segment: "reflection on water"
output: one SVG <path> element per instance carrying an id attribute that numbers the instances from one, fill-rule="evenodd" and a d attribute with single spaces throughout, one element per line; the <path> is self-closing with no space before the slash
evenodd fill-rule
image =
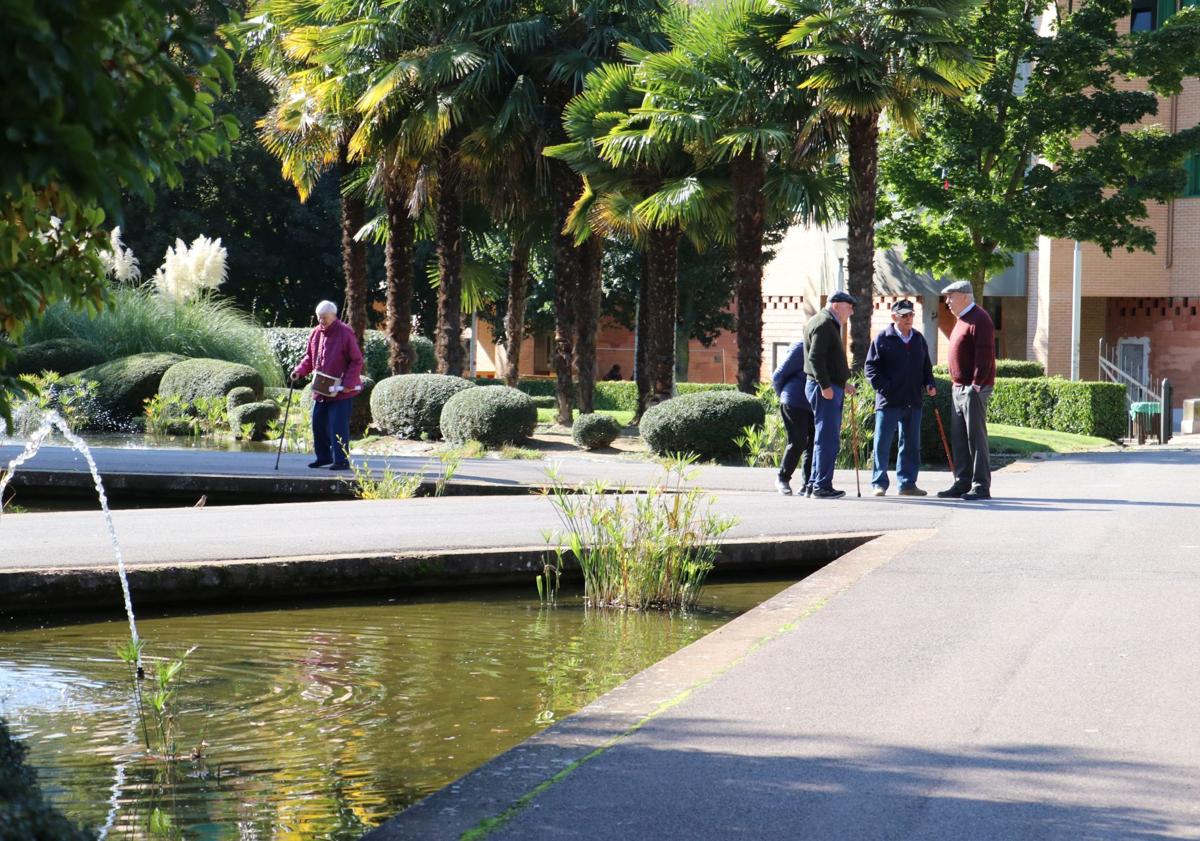
<path id="1" fill-rule="evenodd" d="M 356 838 L 367 829 L 594 699 L 625 679 L 774 594 L 791 582 L 710 583 L 698 610 L 688 616 L 584 611 L 577 597 L 564 599 L 556 609 L 542 609 L 527 589 L 319 607 L 140 620 L 150 657 L 173 657 L 197 643 L 179 689 L 180 733 L 194 755 L 170 768 L 146 759 L 124 666 L 113 653 L 127 631 L 122 620 L 0 634 L 0 713 L 28 746 L 46 792 L 71 818 L 96 828 L 109 827 L 108 839 L 157 837 L 289 841 Z M 149 834 L 151 809 L 172 817 L 173 829 Z"/>

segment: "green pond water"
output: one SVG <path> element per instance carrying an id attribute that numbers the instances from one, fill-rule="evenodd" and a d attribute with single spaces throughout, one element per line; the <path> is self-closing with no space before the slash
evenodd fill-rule
<path id="1" fill-rule="evenodd" d="M 176 656 L 196 644 L 178 686 L 180 753 L 197 755 L 169 766 L 148 758 L 125 664 L 114 653 L 128 633 L 124 619 L 0 633 L 0 714 L 29 749 L 29 758 L 51 800 L 70 817 L 102 831 L 107 839 L 171 838 L 210 841 L 300 841 L 353 839 L 426 795 L 583 706 L 629 677 L 782 590 L 790 581 L 710 582 L 697 609 L 687 615 L 588 611 L 577 596 L 562 598 L 556 608 L 542 608 L 529 588 L 226 613 L 139 618 L 139 632 L 147 641 L 147 662 Z M 154 809 L 171 818 L 170 829 L 150 828 Z"/>

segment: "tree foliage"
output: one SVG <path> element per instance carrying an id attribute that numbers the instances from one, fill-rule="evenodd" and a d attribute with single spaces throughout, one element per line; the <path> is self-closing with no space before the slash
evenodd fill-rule
<path id="1" fill-rule="evenodd" d="M 193 14 L 191 4 L 177 0 L 116 0 L 103 4 L 80 4 L 64 0 L 15 0 L 6 4 L 0 35 L 0 109 L 6 126 L 0 137 L 0 328 L 12 339 L 52 301 L 62 299 L 97 310 L 104 303 L 106 286 L 100 253 L 109 242 L 102 225 L 120 223 L 122 190 L 146 195 L 154 182 L 179 183 L 181 165 L 192 159 L 208 160 L 227 150 L 238 129 L 231 118 L 214 116 L 212 105 L 223 85 L 232 84 L 232 61 L 212 37 L 212 25 Z M 0 381 L 0 414 L 8 415 L 8 393 L 20 387 L 8 377 Z M 208 4 L 218 16 L 226 11 L 219 2 Z M 0 365 L 9 353 L 0 345 Z"/>
<path id="2" fill-rule="evenodd" d="M 1130 16 L 1129 0 L 1094 0 L 1056 19 L 1047 35 L 1037 32 L 1043 6 L 1030 0 L 992 0 L 983 7 L 971 30 L 971 49 L 990 63 L 989 76 L 976 91 L 960 102 L 930 104 L 919 115 L 926 129 L 919 137 L 893 132 L 884 141 L 881 160 L 886 209 L 880 232 L 885 242 L 904 244 L 907 262 L 918 270 L 970 279 L 979 298 L 987 278 L 1010 265 L 1012 253 L 1034 249 L 1039 235 L 1096 242 L 1107 255 L 1117 248 L 1153 250 L 1156 235 L 1143 223 L 1149 202 L 1165 201 L 1178 194 L 1184 186 L 1183 158 L 1200 145 L 1200 126 L 1172 134 L 1150 121 L 1158 113 L 1158 97 L 1178 92 L 1183 76 L 1200 74 L 1200 9 L 1186 8 L 1155 31 L 1118 35 L 1118 24 Z M 1144 84 L 1128 83 L 1136 75 Z"/>

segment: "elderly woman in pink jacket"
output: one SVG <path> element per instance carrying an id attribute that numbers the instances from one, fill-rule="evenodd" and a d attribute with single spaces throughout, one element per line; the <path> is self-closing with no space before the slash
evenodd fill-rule
<path id="1" fill-rule="evenodd" d="M 350 421 L 353 398 L 361 391 L 361 377 L 364 359 L 352 329 L 337 318 L 337 306 L 329 301 L 321 301 L 316 308 L 318 323 L 309 336 L 305 356 L 290 374 L 295 381 L 313 373 L 313 394 L 312 427 L 316 459 L 307 466 L 313 468 L 328 467 L 332 470 L 349 470 Z"/>

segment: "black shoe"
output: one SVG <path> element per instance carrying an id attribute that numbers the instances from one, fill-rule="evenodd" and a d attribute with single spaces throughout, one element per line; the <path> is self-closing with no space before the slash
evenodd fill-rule
<path id="1" fill-rule="evenodd" d="M 818 488 L 812 492 L 811 496 L 820 499 L 838 499 L 845 496 L 845 492 L 841 490 Z"/>
<path id="2" fill-rule="evenodd" d="M 813 495 L 814 489 L 813 485 L 809 484 L 805 484 L 800 493 L 800 496 L 806 497 L 810 497 Z"/>
<path id="3" fill-rule="evenodd" d="M 980 500 L 987 500 L 991 499 L 990 492 L 985 489 L 976 488 L 969 491 L 961 496 L 961 499 L 969 501 Z"/>
<path id="4" fill-rule="evenodd" d="M 775 486 L 779 494 L 787 496 L 793 494 L 793 491 L 788 480 L 781 478 L 777 478 L 775 482 Z"/>
<path id="5" fill-rule="evenodd" d="M 953 499 L 962 498 L 966 491 L 957 486 L 952 486 L 945 490 L 937 492 L 937 497 L 947 499 Z"/>
<path id="6" fill-rule="evenodd" d="M 351 465 L 347 462 L 348 463 L 335 463 L 330 465 L 329 468 L 332 471 L 347 471 L 351 469 Z"/>
<path id="7" fill-rule="evenodd" d="M 321 461 L 317 460 L 310 463 L 308 465 L 309 468 L 319 468 L 328 466 L 332 462 L 325 461 Z"/>

